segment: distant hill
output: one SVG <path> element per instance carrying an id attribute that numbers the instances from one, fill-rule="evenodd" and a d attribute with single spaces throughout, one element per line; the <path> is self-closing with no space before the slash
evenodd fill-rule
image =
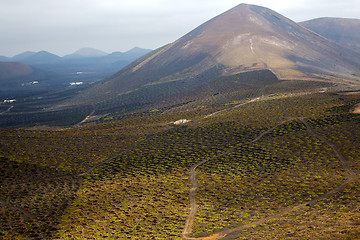
<path id="1" fill-rule="evenodd" d="M 0 61 L 9 62 L 10 60 L 10 58 L 4 56 L 0 56 Z"/>
<path id="2" fill-rule="evenodd" d="M 119 66 L 121 68 L 140 57 L 152 51 L 153 50 L 136 47 L 126 52 L 115 52 L 108 54 L 100 50 L 95 49 L 91 48 L 82 48 L 71 54 L 61 57 L 46 51 L 34 52 L 29 51 L 21 53 L 13 57 L 0 56 L 0 61 L 9 62 L 21 62 L 27 64 L 32 65 L 44 70 L 58 69 L 59 67 L 67 69 L 67 68 L 76 66 L 81 68 L 85 68 L 90 71 L 93 67 L 93 71 L 96 71 L 105 67 L 108 68 L 113 68 L 108 65 L 114 65 L 116 68 L 112 70 L 112 74 L 113 73 L 119 70 Z M 84 71 L 79 69 L 78 71 Z"/>
<path id="3" fill-rule="evenodd" d="M 91 48 L 82 48 L 73 53 L 65 56 L 62 58 L 81 58 L 96 57 L 100 57 L 108 55 L 108 53 L 102 51 L 97 49 Z"/>
<path id="4" fill-rule="evenodd" d="M 134 62 L 114 75 L 75 97 L 67 104 L 92 104 L 104 101 L 123 102 L 117 98 L 125 98 L 132 92 L 137 92 L 139 99 L 144 98 L 145 92 L 152 100 L 159 96 L 159 91 L 163 96 L 186 91 L 192 88 L 200 86 L 223 76 L 229 76 L 249 71 L 260 70 L 270 70 L 280 79 L 316 79 L 320 76 L 330 76 L 338 74 L 349 77 L 360 69 L 360 56 L 305 28 L 285 17 L 269 9 L 253 5 L 242 4 L 208 21 L 176 41 L 152 52 Z M 155 94 L 149 93 L 150 89 Z"/>
<path id="5" fill-rule="evenodd" d="M 135 47 L 126 52 L 120 53 L 116 53 L 122 55 L 121 58 L 124 59 L 135 59 L 145 55 L 146 54 L 152 51 L 153 50 L 140 48 L 139 47 Z"/>
<path id="6" fill-rule="evenodd" d="M 17 77 L 29 75 L 32 73 L 33 73 L 33 69 L 29 66 L 22 63 L 8 62 L 0 62 L 0 80 L 4 79 L 8 79 Z"/>
<path id="7" fill-rule="evenodd" d="M 19 54 L 15 59 L 27 64 L 33 65 L 42 64 L 57 64 L 63 62 L 62 58 L 56 55 L 46 51 L 41 51 L 33 54 L 29 53 L 30 54 L 26 57 L 21 57 L 23 58 L 19 59 Z"/>
<path id="8" fill-rule="evenodd" d="M 75 52 L 73 57 L 61 57 L 46 51 L 34 52 L 28 51 L 17 55 L 13 57 L 0 57 L 0 61 L 4 62 L 3 66 L 12 66 L 11 73 L 3 67 L 0 73 L 5 78 L 2 78 L 0 93 L 0 100 L 9 96 L 23 97 L 56 90 L 67 89 L 74 82 L 84 83 L 84 85 L 99 81 L 113 74 L 136 59 L 151 51 L 146 49 L 135 48 L 123 53 L 119 52 L 108 54 L 96 49 L 83 48 Z M 24 76 L 24 65 L 33 70 L 33 73 Z M 22 62 L 15 64 L 10 62 Z M 30 84 L 34 81 L 37 84 Z"/>
<path id="9" fill-rule="evenodd" d="M 335 18 L 319 18 L 299 23 L 300 25 L 305 27 L 343 46 L 356 51 L 360 52 L 360 19 Z"/>
<path id="10" fill-rule="evenodd" d="M 5 99 L 12 98 L 23 98 L 55 90 L 65 86 L 62 84 L 63 79 L 55 74 L 40 70 L 32 67 L 23 63 L 15 62 L 0 62 L 0 103 Z"/>
<path id="11" fill-rule="evenodd" d="M 140 57 L 152 51 L 152 50 L 135 47 L 135 48 L 132 49 L 126 52 L 114 52 L 110 54 L 100 55 L 101 52 L 98 53 L 98 56 L 91 56 L 90 54 L 86 56 L 83 53 L 82 57 L 68 57 L 72 55 L 69 55 L 63 57 L 67 62 L 78 63 L 84 62 L 88 63 L 105 64 L 111 64 L 115 63 L 119 61 L 125 61 L 128 63 L 135 60 Z"/>
<path id="12" fill-rule="evenodd" d="M 87 69 L 86 71 L 97 71 L 104 68 L 112 68 L 112 64 L 116 68 L 111 71 L 113 73 L 140 57 L 152 51 L 151 49 L 145 49 L 136 47 L 126 52 L 115 52 L 108 54 L 100 50 L 92 48 L 82 48 L 71 54 L 61 57 L 47 51 L 33 52 L 29 51 L 21 53 L 13 57 L 8 57 L 0 56 L 0 61 L 9 62 L 21 62 L 27 64 L 32 65 L 44 70 L 54 70 L 59 69 L 60 65 L 65 71 L 69 68 L 78 67 L 83 68 L 78 70 L 74 69 L 75 72 L 84 70 L 81 69 Z"/>
<path id="13" fill-rule="evenodd" d="M 35 55 L 36 53 L 37 52 L 27 51 L 22 53 L 21 53 L 11 58 L 11 60 L 18 61 L 20 61 L 31 57 Z"/>

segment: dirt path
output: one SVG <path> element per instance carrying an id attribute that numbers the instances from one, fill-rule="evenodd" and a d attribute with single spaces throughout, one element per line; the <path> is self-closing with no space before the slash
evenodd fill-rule
<path id="1" fill-rule="evenodd" d="M 356 104 L 354 107 L 354 110 L 353 108 L 352 113 L 360 114 L 360 104 Z"/>
<path id="2" fill-rule="evenodd" d="M 23 208 L 15 206 L 12 204 L 10 204 L 6 201 L 4 199 L 0 198 L 0 204 L 4 206 L 13 210 L 14 211 L 18 211 L 22 213 L 23 215 L 24 216 L 31 219 L 35 221 L 37 221 L 36 216 L 29 211 Z"/>
<path id="3" fill-rule="evenodd" d="M 229 153 L 241 145 L 247 143 L 243 143 L 229 149 L 224 153 L 212 158 L 203 161 L 195 165 L 190 168 L 190 182 L 191 180 L 190 198 L 191 208 L 190 213 L 186 221 L 185 227 L 182 236 L 184 239 L 191 240 L 215 240 L 223 238 L 231 233 L 255 226 L 256 225 L 260 225 L 278 218 L 291 212 L 295 211 L 304 207 L 308 205 L 312 205 L 321 200 L 332 196 L 339 192 L 343 191 L 349 184 L 353 182 L 359 178 L 359 173 L 353 170 L 341 152 L 340 149 L 330 142 L 323 137 L 317 134 L 303 118 L 294 118 L 282 122 L 261 134 L 249 143 L 253 143 L 260 140 L 264 136 L 275 129 L 276 127 L 280 126 L 285 123 L 292 120 L 299 119 L 306 127 L 308 132 L 331 147 L 337 157 L 340 161 L 343 167 L 348 173 L 348 179 L 343 183 L 337 187 L 330 191 L 311 200 L 293 207 L 285 208 L 280 212 L 268 217 L 243 225 L 230 229 L 221 231 L 215 234 L 210 235 L 210 236 L 195 238 L 188 236 L 191 234 L 197 208 L 196 201 L 196 191 L 198 187 L 196 179 L 196 168 L 205 163 L 215 158 L 225 155 Z"/>
<path id="4" fill-rule="evenodd" d="M 213 238 L 216 239 L 220 239 L 234 232 L 241 231 L 241 230 L 263 224 L 279 218 L 289 213 L 300 209 L 308 205 L 312 205 L 321 200 L 332 196 L 339 192 L 343 191 L 348 185 L 354 181 L 354 179 L 349 179 L 344 182 L 344 183 L 327 193 L 313 199 L 307 202 L 300 204 L 296 206 L 283 209 L 282 211 L 273 215 L 253 222 L 239 226 L 235 228 L 230 229 L 219 232 L 213 235 L 208 236 L 208 237 L 217 236 L 221 236 L 221 238 Z M 195 240 L 195 239 L 200 240 L 204 238 L 192 238 Z"/>
<path id="5" fill-rule="evenodd" d="M 13 105 L 11 106 L 6 110 L 2 112 L 0 112 L 0 114 L 4 114 L 10 111 L 14 106 Z"/>
<path id="6" fill-rule="evenodd" d="M 310 125 L 302 118 L 299 119 L 303 122 L 307 129 L 307 131 L 313 135 L 320 140 L 327 144 L 333 150 L 337 157 L 340 161 L 343 167 L 348 173 L 350 176 L 350 178 L 357 178 L 358 173 L 351 168 L 346 159 L 342 154 L 339 148 L 329 141 L 323 137 L 319 135 L 311 129 Z"/>
<path id="7" fill-rule="evenodd" d="M 232 109 L 240 107 L 259 100 L 261 99 L 261 97 L 257 97 L 257 98 L 252 99 L 246 102 L 238 104 L 234 106 L 229 109 L 226 108 L 215 112 L 208 115 L 202 118 L 204 119 L 214 116 L 222 112 Z"/>
<path id="8" fill-rule="evenodd" d="M 98 117 L 93 115 L 95 112 L 95 110 L 94 110 L 81 121 L 72 126 L 73 127 L 79 127 L 84 123 L 93 118 Z"/>
<path id="9" fill-rule="evenodd" d="M 223 153 L 208 159 L 206 159 L 194 165 L 190 168 L 190 175 L 189 179 L 191 183 L 190 194 L 189 192 L 190 198 L 190 212 L 185 223 L 185 226 L 183 231 L 182 236 L 185 239 L 219 239 L 220 237 L 224 237 L 223 235 L 219 234 L 211 235 L 214 237 L 206 238 L 192 238 L 188 236 L 192 233 L 192 231 L 193 225 L 197 209 L 196 198 L 196 192 L 198 188 L 197 178 L 197 174 L 196 169 L 207 162 L 212 160 L 226 155 L 230 153 L 235 149 L 245 144 L 253 143 L 259 140 L 267 134 L 272 131 L 276 128 L 289 121 L 293 120 L 294 119 L 288 119 L 274 126 L 261 134 L 251 141 L 243 143 L 241 143 L 235 146 L 230 148 Z"/>
<path id="10" fill-rule="evenodd" d="M 291 93 L 286 93 L 278 95 L 272 94 L 254 98 L 251 99 L 242 103 L 236 104 L 236 105 L 229 108 L 226 108 L 212 113 L 204 117 L 202 117 L 196 120 L 197 121 L 211 117 L 215 116 L 223 112 L 230 110 L 235 109 L 242 106 L 258 101 L 265 101 L 272 100 L 276 99 L 287 98 L 290 96 L 300 96 L 312 94 L 317 93 L 323 93 L 323 90 L 314 90 L 312 91 L 297 92 Z"/>

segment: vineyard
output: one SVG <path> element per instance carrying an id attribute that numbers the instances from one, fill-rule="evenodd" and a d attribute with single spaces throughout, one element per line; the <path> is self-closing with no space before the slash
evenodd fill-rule
<path id="1" fill-rule="evenodd" d="M 47 130 L 0 129 L 1 190 L 0 199 L 0 239 L 232 239 L 356 239 L 360 234 L 360 179 L 359 143 L 360 139 L 360 115 L 351 113 L 352 107 L 360 102 L 360 95 L 332 90 L 330 84 L 318 82 L 276 81 L 263 86 L 261 81 L 256 81 L 245 87 L 243 82 L 235 77 L 212 82 L 195 99 L 190 91 L 181 101 L 175 101 L 166 106 L 162 104 L 152 105 L 143 112 L 109 114 L 96 122 L 73 128 Z M 188 123 L 177 125 L 172 123 L 180 119 L 189 119 Z M 165 93 L 154 97 L 164 99 Z M 232 84 L 222 85 L 222 81 L 227 81 Z"/>

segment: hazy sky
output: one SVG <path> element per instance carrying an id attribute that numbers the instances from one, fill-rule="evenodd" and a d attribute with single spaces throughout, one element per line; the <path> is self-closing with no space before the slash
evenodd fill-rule
<path id="1" fill-rule="evenodd" d="M 45 50 L 61 56 L 75 51 L 83 47 L 93 47 L 107 52 L 120 51 L 126 51 L 135 46 L 154 49 L 174 41 L 204 22 L 241 3 L 235 0 L 109 0 L 0 0 L 0 56 L 12 56 L 25 51 L 36 51 Z M 295 21 L 302 21 L 325 16 L 334 17 L 360 18 L 360 0 L 249 0 L 245 3 L 258 5 L 270 8 Z"/>

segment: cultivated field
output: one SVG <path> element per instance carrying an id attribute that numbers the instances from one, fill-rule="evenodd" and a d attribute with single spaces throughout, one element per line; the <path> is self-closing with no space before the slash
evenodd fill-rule
<path id="1" fill-rule="evenodd" d="M 360 102 L 360 94 L 347 94 L 331 88 L 323 90 L 329 84 L 293 81 L 264 87 L 248 88 L 242 91 L 229 89 L 168 108 L 154 108 L 146 114 L 130 114 L 126 116 L 110 115 L 98 122 L 75 128 L 56 130 L 0 130 L 1 187 L 0 202 L 0 238 L 5 239 L 254 239 L 355 239 L 360 235 L 360 186 L 359 174 L 360 170 L 359 150 L 360 132 L 360 115 L 352 112 L 353 107 Z M 175 125 L 171 123 L 180 119 L 192 120 L 185 124 Z"/>

